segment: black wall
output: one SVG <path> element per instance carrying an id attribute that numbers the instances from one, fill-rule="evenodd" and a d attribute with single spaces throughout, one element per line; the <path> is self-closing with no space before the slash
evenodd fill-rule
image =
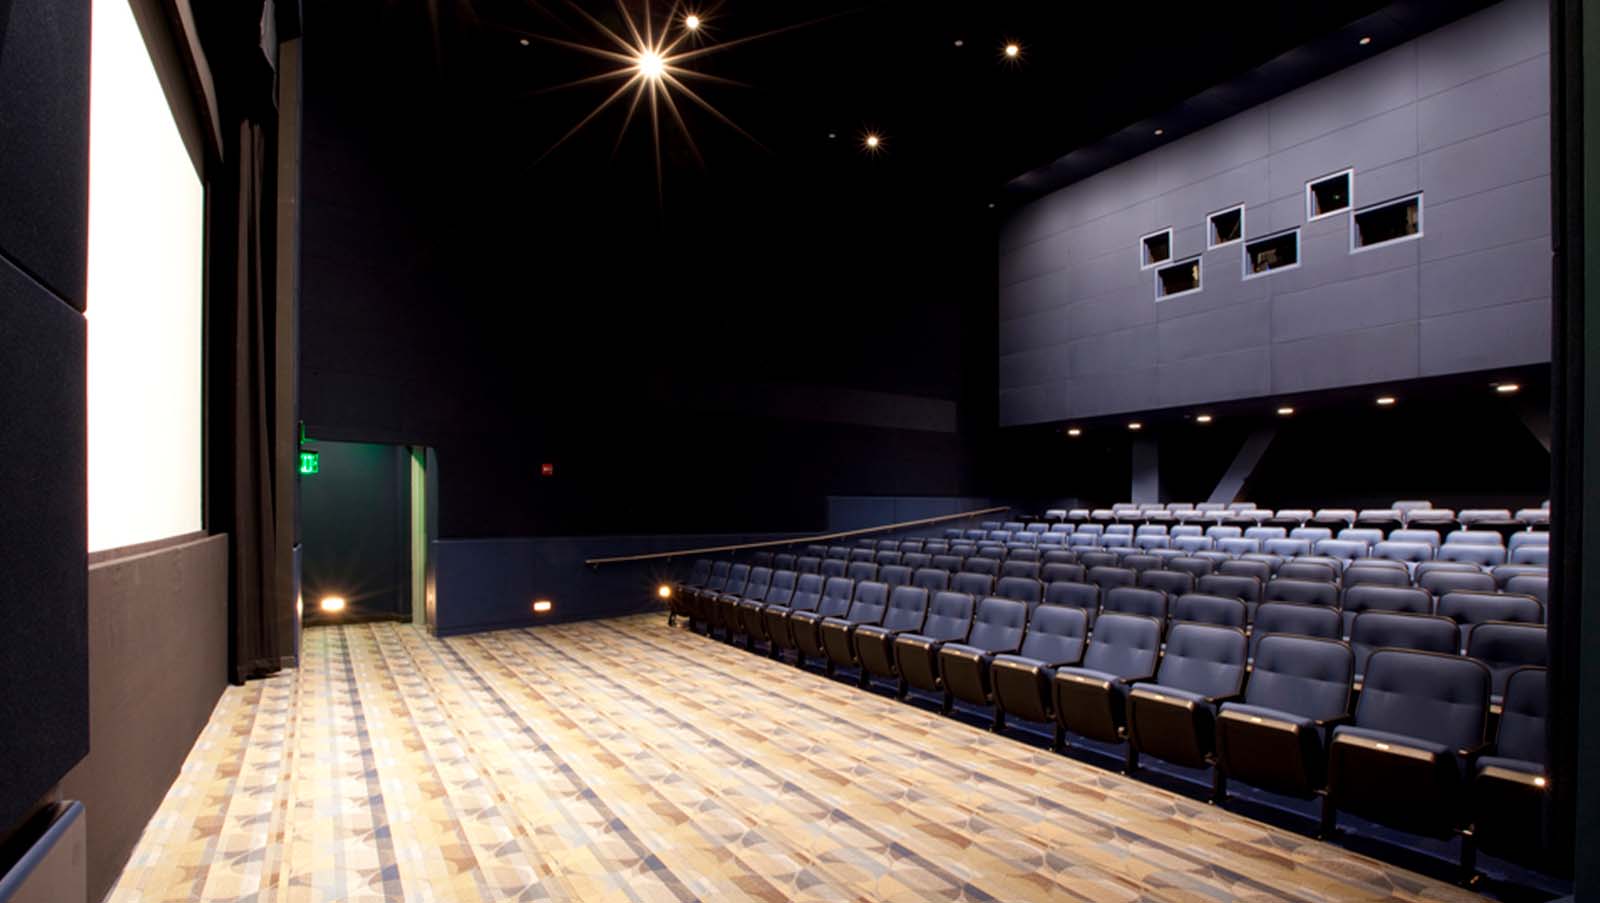
<path id="1" fill-rule="evenodd" d="M 85 0 L 8 0 L 0 5 L 0 197 L 5 198 L 0 223 L 0 420 L 0 498 L 5 499 L 5 517 L 0 520 L 0 624 L 0 836 L 9 831 L 89 749 L 86 607 L 86 409 L 84 305 L 87 177 L 89 6 Z"/>
<path id="2" fill-rule="evenodd" d="M 960 428 L 992 411 L 992 256 L 985 224 L 920 186 L 897 181 L 888 167 L 798 168 L 743 139 L 719 143 L 702 170 L 669 135 L 664 193 L 658 198 L 649 151 L 630 143 L 613 159 L 609 152 L 618 122 L 607 123 L 597 145 L 566 149 L 541 163 L 534 162 L 575 119 L 518 105 L 445 43 L 440 69 L 419 66 L 411 45 L 365 34 L 372 22 L 323 2 L 307 9 L 302 334 L 302 413 L 315 437 L 428 444 L 439 451 L 442 537 L 807 530 L 823 525 L 826 494 L 960 495 L 972 492 L 973 450 Z M 554 478 L 538 476 L 543 462 L 555 464 Z M 696 132 L 724 128 L 706 119 Z"/>

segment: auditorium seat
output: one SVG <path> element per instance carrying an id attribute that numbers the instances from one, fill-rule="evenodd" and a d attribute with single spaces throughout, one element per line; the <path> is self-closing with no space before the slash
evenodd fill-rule
<path id="1" fill-rule="evenodd" d="M 882 539 L 875 542 L 875 549 L 878 551 L 899 551 L 900 547 L 900 541 L 892 539 Z"/>
<path id="2" fill-rule="evenodd" d="M 931 556 L 948 553 L 951 545 L 948 541 L 940 540 L 929 540 L 924 542 L 922 552 Z"/>
<path id="3" fill-rule="evenodd" d="M 816 556 L 804 555 L 796 558 L 795 569 L 798 573 L 820 574 L 821 564 L 823 559 Z"/>
<path id="4" fill-rule="evenodd" d="M 1312 541 L 1304 538 L 1288 538 L 1286 539 L 1268 539 L 1263 544 L 1263 551 L 1272 554 L 1288 558 L 1312 554 Z"/>
<path id="5" fill-rule="evenodd" d="M 1097 585 L 1074 581 L 1059 581 L 1047 584 L 1044 597 L 1044 604 L 1076 608 L 1084 611 L 1088 626 L 1092 628 L 1100 608 L 1101 590 Z"/>
<path id="6" fill-rule="evenodd" d="M 1513 520 L 1512 514 L 1509 509 L 1499 508 L 1501 509 L 1463 509 L 1458 512 L 1457 519 L 1462 526 L 1470 528 L 1474 524 L 1492 521 L 1504 521 Z"/>
<path id="7" fill-rule="evenodd" d="M 1460 628 L 1460 648 L 1465 648 L 1469 631 L 1473 625 L 1493 621 L 1544 624 L 1544 610 L 1542 605 L 1532 597 L 1495 592 L 1476 592 L 1454 591 L 1440 595 L 1436 608 L 1437 614 L 1452 619 Z"/>
<path id="8" fill-rule="evenodd" d="M 1540 508 L 1525 508 L 1517 511 L 1514 515 L 1515 519 L 1531 527 L 1548 526 L 1550 519 L 1549 510 Z"/>
<path id="9" fill-rule="evenodd" d="M 999 543 L 989 542 L 982 542 L 977 545 L 976 555 L 979 557 L 990 558 L 997 562 L 1005 559 L 1007 553 L 1007 549 L 1005 545 Z"/>
<path id="10" fill-rule="evenodd" d="M 1191 556 L 1174 556 L 1163 561 L 1164 569 L 1191 574 L 1197 579 L 1201 577 L 1209 575 L 1215 571 L 1216 565 L 1208 559 Z"/>
<path id="11" fill-rule="evenodd" d="M 1359 541 L 1334 539 L 1321 540 L 1315 544 L 1314 551 L 1317 556 L 1329 557 L 1346 563 L 1359 559 L 1366 558 L 1369 552 L 1369 547 L 1367 543 Z"/>
<path id="12" fill-rule="evenodd" d="M 1338 508 L 1324 508 L 1317 510 L 1310 522 L 1334 532 L 1353 525 L 1358 515 L 1356 509 Z"/>
<path id="13" fill-rule="evenodd" d="M 844 615 L 824 618 L 818 626 L 826 673 L 832 675 L 837 665 L 856 666 L 853 638 L 854 631 L 860 626 L 879 624 L 886 613 L 891 589 L 886 583 L 873 581 L 857 582 L 851 603 Z"/>
<path id="14" fill-rule="evenodd" d="M 706 620 L 703 598 L 709 596 L 713 597 L 725 590 L 733 564 L 728 561 L 720 560 L 714 562 L 708 575 L 701 585 L 683 587 L 681 605 L 684 616 L 689 619 L 691 628 L 697 623 L 704 624 Z"/>
<path id="15" fill-rule="evenodd" d="M 1427 591 L 1409 586 L 1395 586 L 1372 584 L 1346 585 L 1341 602 L 1344 636 L 1350 636 L 1353 621 L 1357 614 L 1366 611 L 1379 611 L 1402 612 L 1417 614 L 1431 614 L 1433 610 L 1433 598 Z"/>
<path id="16" fill-rule="evenodd" d="M 1006 559 L 1006 563 L 1015 562 L 1038 562 L 1040 559 L 1040 552 L 1035 548 L 1008 548 Z"/>
<path id="17" fill-rule="evenodd" d="M 1249 624 L 1249 611 L 1245 603 L 1236 597 L 1190 592 L 1177 597 L 1171 608 L 1172 622 L 1192 622 L 1244 628 Z"/>
<path id="18" fill-rule="evenodd" d="M 1383 533 L 1403 526 L 1404 520 L 1400 510 L 1390 508 L 1388 509 L 1363 509 L 1358 511 L 1355 523 L 1355 527 L 1370 529 L 1377 531 L 1381 540 Z"/>
<path id="19" fill-rule="evenodd" d="M 1547 532 L 1522 531 L 1511 535 L 1507 543 L 1508 552 L 1514 552 L 1521 547 L 1530 545 L 1548 547 L 1550 543 L 1551 534 Z"/>
<path id="20" fill-rule="evenodd" d="M 1047 584 L 1058 582 L 1083 582 L 1087 573 L 1082 565 L 1074 563 L 1059 563 L 1053 562 L 1044 565 L 1041 571 L 1041 579 Z"/>
<path id="21" fill-rule="evenodd" d="M 999 559 L 979 556 L 974 556 L 966 559 L 962 566 L 963 571 L 971 573 L 983 574 L 993 577 L 999 575 L 1000 563 Z"/>
<path id="22" fill-rule="evenodd" d="M 988 531 L 1001 529 L 1001 521 L 981 521 L 979 525 L 983 531 Z"/>
<path id="23" fill-rule="evenodd" d="M 1425 510 L 1433 508 L 1433 503 L 1429 500 L 1397 500 L 1392 504 L 1391 508 L 1399 512 L 1403 517 L 1414 511 L 1421 510 Z"/>
<path id="24" fill-rule="evenodd" d="M 1169 537 L 1165 535 L 1147 535 L 1135 537 L 1135 547 L 1147 550 L 1166 549 L 1171 547 L 1171 541 Z"/>
<path id="25" fill-rule="evenodd" d="M 1034 561 L 1023 561 L 1008 559 L 1001 563 L 999 574 L 1002 579 L 1008 577 L 1023 577 L 1037 580 L 1041 570 L 1039 564 Z"/>
<path id="26" fill-rule="evenodd" d="M 1167 534 L 1175 538 L 1185 536 L 1204 536 L 1204 529 L 1196 524 L 1181 524 L 1170 527 Z"/>
<path id="27" fill-rule="evenodd" d="M 1366 584 L 1373 584 L 1389 586 L 1411 586 L 1410 572 L 1403 568 L 1399 569 L 1367 566 L 1357 563 L 1346 570 L 1341 582 L 1344 587 L 1348 587 Z"/>
<path id="28" fill-rule="evenodd" d="M 993 595 L 1025 603 L 1029 612 L 1041 602 L 1043 594 L 1043 585 L 1036 577 L 1020 576 L 1005 576 L 996 581 Z"/>
<path id="29" fill-rule="evenodd" d="M 899 542 L 899 551 L 903 553 L 919 553 L 923 551 L 924 547 L 924 541 L 920 539 L 906 539 Z"/>
<path id="30" fill-rule="evenodd" d="M 1062 532 L 1049 532 L 1039 535 L 1039 544 L 1041 548 L 1047 547 L 1062 547 L 1066 545 L 1065 541 L 1067 534 Z"/>
<path id="31" fill-rule="evenodd" d="M 1504 537 L 1495 531 L 1483 530 L 1461 529 L 1447 533 L 1443 548 L 1455 545 L 1475 545 L 1503 547 L 1505 543 Z"/>
<path id="32" fill-rule="evenodd" d="M 1068 509 L 1068 521 L 1087 521 L 1091 516 L 1091 509 L 1083 508 Z"/>
<path id="33" fill-rule="evenodd" d="M 1101 608 L 1103 613 L 1137 614 L 1152 617 L 1164 624 L 1168 617 L 1168 595 L 1161 590 L 1125 585 L 1112 587 L 1102 587 L 1102 597 Z"/>
<path id="34" fill-rule="evenodd" d="M 1068 509 L 1047 509 L 1044 514 L 1045 521 L 1056 523 L 1065 522 L 1068 518 Z"/>
<path id="35" fill-rule="evenodd" d="M 1214 574 L 1201 577 L 1197 582 L 1197 590 L 1201 593 L 1236 598 L 1245 603 L 1247 610 L 1247 618 L 1253 621 L 1256 607 L 1260 602 L 1263 583 L 1259 578 L 1252 576 L 1224 574 Z"/>
<path id="36" fill-rule="evenodd" d="M 1471 563 L 1487 568 L 1506 563 L 1506 553 L 1504 548 L 1497 545 L 1457 543 L 1446 542 L 1440 549 L 1437 556 L 1441 561 Z"/>
<path id="37" fill-rule="evenodd" d="M 848 564 L 845 576 L 854 581 L 867 581 L 876 579 L 877 571 L 877 565 L 869 561 L 856 561 Z"/>
<path id="38" fill-rule="evenodd" d="M 766 592 L 760 598 L 748 594 L 738 605 L 737 615 L 746 638 L 746 645 L 749 649 L 758 641 L 771 642 L 767 632 L 767 623 L 764 612 L 769 607 L 785 608 L 789 605 L 801 576 L 793 570 L 778 570 L 773 573 Z"/>
<path id="39" fill-rule="evenodd" d="M 849 564 L 846 560 L 830 556 L 821 562 L 820 575 L 828 579 L 845 577 Z"/>
<path id="40" fill-rule="evenodd" d="M 1229 554 L 1213 550 L 1202 550 L 1189 553 L 1194 557 L 1202 558 L 1213 562 L 1214 567 L 1220 567 L 1222 563 L 1235 559 Z M 1252 556 L 1246 556 L 1247 559 Z"/>
<path id="41" fill-rule="evenodd" d="M 1502 712 L 1498 722 L 1493 754 L 1477 758 L 1472 783 L 1472 816 L 1474 840 L 1486 851 L 1541 868 L 1552 861 L 1550 835 L 1547 730 L 1549 696 L 1547 687 L 1548 673 L 1544 667 L 1524 667 L 1511 672 L 1506 679 Z"/>
<path id="42" fill-rule="evenodd" d="M 1383 529 L 1357 527 L 1342 529 L 1335 538 L 1341 541 L 1360 542 L 1370 547 L 1385 540 L 1385 533 Z"/>
<path id="43" fill-rule="evenodd" d="M 1241 538 L 1222 538 L 1217 540 L 1216 545 L 1217 550 L 1235 556 L 1263 551 L 1259 540 L 1252 539 Z"/>
<path id="44" fill-rule="evenodd" d="M 794 553 L 781 552 L 774 555 L 772 567 L 775 571 L 790 570 L 794 570 L 797 557 Z"/>
<path id="45" fill-rule="evenodd" d="M 1496 591 L 1497 587 L 1493 576 L 1481 571 L 1445 571 L 1431 570 L 1418 575 L 1417 586 L 1428 591 L 1437 599 L 1448 593 L 1455 592 L 1476 592 L 1491 593 Z"/>
<path id="46" fill-rule="evenodd" d="M 1341 571 L 1336 564 L 1305 558 L 1301 558 L 1284 563 L 1275 574 L 1274 579 L 1287 579 L 1303 582 L 1334 583 L 1338 581 Z"/>
<path id="47" fill-rule="evenodd" d="M 912 585 L 922 588 L 931 593 L 949 589 L 950 571 L 940 568 L 930 567 L 919 569 L 913 573 Z"/>
<path id="48" fill-rule="evenodd" d="M 689 594 L 702 588 L 709 582 L 713 569 L 713 562 L 708 559 L 697 559 L 692 565 L 689 575 L 682 581 L 675 584 L 668 599 L 669 625 L 674 624 L 678 616 L 688 616 L 688 598 Z"/>
<path id="49" fill-rule="evenodd" d="M 1537 565 L 1508 564 L 1497 566 L 1491 570 L 1491 574 L 1500 588 L 1504 589 L 1509 580 L 1518 576 L 1532 576 L 1547 578 L 1549 573 L 1548 567 Z"/>
<path id="50" fill-rule="evenodd" d="M 824 653 L 821 636 L 821 623 L 828 618 L 839 618 L 847 614 L 853 601 L 856 582 L 848 578 L 829 578 L 824 585 L 822 596 L 814 611 L 791 610 L 788 617 L 793 646 L 797 653 L 795 665 L 803 668 L 807 657 L 822 657 Z"/>
<path id="51" fill-rule="evenodd" d="M 959 555 L 945 554 L 943 555 L 934 555 L 931 560 L 931 567 L 939 569 L 950 573 L 959 572 L 962 568 L 962 559 Z"/>
<path id="52" fill-rule="evenodd" d="M 1044 552 L 1041 558 L 1042 563 L 1046 565 L 1053 564 L 1074 564 L 1078 563 L 1078 556 L 1075 552 L 1064 549 L 1057 549 Z"/>
<path id="53" fill-rule="evenodd" d="M 1025 531 L 1025 524 L 1020 521 L 1009 521 L 1002 523 L 1000 529 L 1014 533 Z"/>
<path id="54" fill-rule="evenodd" d="M 1120 559 L 1116 553 L 1105 551 L 1085 551 L 1079 553 L 1079 563 L 1088 568 L 1103 566 L 1117 566 Z"/>
<path id="55" fill-rule="evenodd" d="M 849 550 L 847 561 L 852 564 L 857 563 L 872 563 L 874 560 L 875 551 L 863 548 L 855 548 Z"/>
<path id="56" fill-rule="evenodd" d="M 875 623 L 856 625 L 849 635 L 851 656 L 860 669 L 859 684 L 863 687 L 868 686 L 872 675 L 894 678 L 898 676 L 893 647 L 894 639 L 901 634 L 921 630 L 929 608 L 929 591 L 920 587 L 902 586 L 891 589 L 882 619 Z"/>
<path id="57" fill-rule="evenodd" d="M 1503 590 L 1509 593 L 1531 596 L 1539 601 L 1541 605 L 1549 606 L 1548 577 L 1541 575 L 1523 574 L 1510 577 L 1504 585 Z"/>
<path id="58" fill-rule="evenodd" d="M 1226 781 L 1236 780 L 1280 794 L 1310 799 L 1325 787 L 1328 738 L 1333 727 L 1348 718 L 1353 676 L 1353 656 L 1348 646 L 1337 640 L 1274 634 L 1258 642 L 1249 681 L 1241 701 L 1223 702 L 1216 720 L 1216 776 L 1214 802 L 1226 802 Z"/>
<path id="59" fill-rule="evenodd" d="M 1100 587 L 1103 592 L 1119 587 L 1133 587 L 1137 581 L 1137 576 L 1135 572 L 1129 569 L 1112 566 L 1097 566 L 1088 568 L 1087 575 L 1087 581 Z"/>
<path id="60" fill-rule="evenodd" d="M 791 626 L 790 615 L 799 612 L 814 612 L 820 603 L 826 580 L 818 574 L 801 573 L 798 578 L 795 590 L 787 605 L 772 604 L 765 607 L 763 613 L 766 622 L 765 633 L 771 645 L 772 657 L 778 657 L 783 649 L 794 649 L 795 641 Z"/>
<path id="61" fill-rule="evenodd" d="M 1334 535 L 1333 529 L 1327 527 L 1313 526 L 1307 526 L 1294 529 L 1290 531 L 1289 538 L 1304 540 L 1314 544 L 1323 540 L 1332 539 Z"/>
<path id="62" fill-rule="evenodd" d="M 1069 548 L 1078 549 L 1091 549 L 1099 547 L 1099 534 L 1075 533 L 1070 536 L 1068 542 Z"/>
<path id="63" fill-rule="evenodd" d="M 774 571 L 768 566 L 757 566 L 750 569 L 747 583 L 737 592 L 726 592 L 717 596 L 713 601 L 714 608 L 713 621 L 723 628 L 729 641 L 745 632 L 745 623 L 740 614 L 741 605 L 747 601 L 761 602 L 769 591 Z"/>
<path id="64" fill-rule="evenodd" d="M 1333 607 L 1337 607 L 1339 599 L 1339 587 L 1333 583 L 1284 577 L 1280 576 L 1266 582 L 1263 594 L 1263 602 L 1286 602 Z"/>
<path id="65" fill-rule="evenodd" d="M 952 576 L 950 586 L 953 591 L 965 593 L 977 599 L 991 594 L 993 590 L 994 578 L 990 575 L 968 571 L 961 571 Z"/>
<path id="66" fill-rule="evenodd" d="M 1452 654 L 1457 654 L 1459 649 L 1459 634 L 1453 621 L 1448 618 L 1431 614 L 1416 614 L 1387 611 L 1365 611 L 1355 615 L 1350 628 L 1350 644 L 1356 660 L 1355 665 L 1358 682 L 1363 678 L 1368 658 L 1377 649 L 1386 647 Z"/>
<path id="67" fill-rule="evenodd" d="M 977 543 L 966 541 L 958 541 L 950 543 L 948 554 L 964 558 L 973 555 L 977 554 Z"/>
<path id="68" fill-rule="evenodd" d="M 737 606 L 737 601 L 742 598 L 749 583 L 752 569 L 748 563 L 737 562 L 730 567 L 727 579 L 720 591 L 703 591 L 697 595 L 695 618 L 704 624 L 708 635 L 713 634 L 717 628 L 726 626 L 724 620 L 724 611 Z M 770 573 L 771 569 L 762 569 Z"/>
<path id="69" fill-rule="evenodd" d="M 1470 659 L 1436 653 L 1380 649 L 1370 656 L 1352 724 L 1336 726 L 1329 750 L 1329 786 L 1323 809 L 1323 836 L 1332 836 L 1338 811 L 1346 811 L 1414 833 L 1446 839 L 1464 828 L 1470 815 L 1466 790 L 1485 742 L 1490 684 L 1488 668 Z M 1463 872 L 1471 872 L 1472 846 L 1464 838 L 1461 861 Z"/>
<path id="70" fill-rule="evenodd" d="M 1136 574 L 1158 568 L 1161 562 L 1160 558 L 1154 555 L 1140 552 L 1130 552 L 1121 555 L 1119 563 L 1121 567 L 1134 571 Z"/>
<path id="71" fill-rule="evenodd" d="M 929 566 L 932 560 L 932 555 L 925 552 L 906 552 L 901 555 L 900 565 L 901 565 L 913 571 L 917 569 Z"/>
<path id="72" fill-rule="evenodd" d="M 1522 564 L 1542 566 L 1549 566 L 1549 547 L 1538 545 L 1524 545 L 1511 552 L 1509 559 L 1510 564 Z"/>
<path id="73" fill-rule="evenodd" d="M 1371 555 L 1374 559 L 1393 561 L 1409 564 L 1424 562 L 1432 559 L 1435 551 L 1434 546 L 1420 542 L 1409 542 L 1390 540 L 1374 544 Z"/>
<path id="74" fill-rule="evenodd" d="M 1215 540 L 1221 540 L 1242 538 L 1243 532 L 1241 527 L 1235 526 L 1216 525 L 1207 528 L 1205 535 Z"/>
<path id="75" fill-rule="evenodd" d="M 1212 538 L 1204 536 L 1185 535 L 1176 537 L 1172 540 L 1171 547 L 1184 552 L 1191 553 L 1214 548 L 1215 542 Z"/>
<path id="76" fill-rule="evenodd" d="M 887 565 L 895 565 L 900 563 L 902 559 L 902 553 L 895 551 L 878 551 L 873 558 L 873 562 L 880 566 Z"/>
<path id="77" fill-rule="evenodd" d="M 1473 624 L 1467 636 L 1466 655 L 1484 663 L 1490 669 L 1493 683 L 1492 702 L 1497 705 L 1501 703 L 1507 677 L 1518 668 L 1530 666 L 1545 667 L 1549 665 L 1547 632 L 1544 626 L 1535 624 L 1491 621 Z"/>
<path id="78" fill-rule="evenodd" d="M 944 695 L 941 712 L 948 713 L 955 698 L 978 705 L 992 704 L 990 667 L 995 655 L 1019 652 L 1029 617 L 1027 605 L 1015 600 L 992 596 L 978 602 L 970 632 L 964 641 L 946 643 L 939 650 L 939 669 Z"/>
<path id="79" fill-rule="evenodd" d="M 1153 569 L 1140 572 L 1137 586 L 1164 591 L 1171 598 L 1195 591 L 1195 576 L 1187 572 Z"/>
<path id="80" fill-rule="evenodd" d="M 884 565 L 879 567 L 877 579 L 888 586 L 892 591 L 894 587 L 911 584 L 913 569 L 905 565 Z"/>
<path id="81" fill-rule="evenodd" d="M 957 592 L 936 593 L 921 631 L 898 634 L 893 640 L 896 669 L 899 680 L 896 696 L 903 698 L 911 686 L 930 691 L 942 691 L 938 658 L 939 651 L 946 642 L 963 642 L 971 630 L 976 604 L 974 596 Z"/>
<path id="82" fill-rule="evenodd" d="M 1274 572 L 1270 565 L 1265 562 L 1245 559 L 1225 561 L 1218 565 L 1216 573 L 1229 576 L 1240 576 L 1251 577 L 1263 583 L 1271 579 Z"/>
<path id="83" fill-rule="evenodd" d="M 1314 513 L 1311 509 L 1278 509 L 1270 520 L 1271 524 L 1284 527 L 1291 530 L 1302 527 L 1313 517 Z"/>
<path id="84" fill-rule="evenodd" d="M 1055 733 L 1052 749 L 1060 750 L 1068 732 L 1108 742 L 1122 740 L 1126 714 L 1127 687 L 1133 682 L 1151 679 L 1155 672 L 1161 644 L 1162 623 L 1154 617 L 1107 612 L 1097 619 L 1081 665 L 1058 668 L 1051 682 L 1051 706 L 1055 716 Z"/>
<path id="85" fill-rule="evenodd" d="M 1128 691 L 1127 732 L 1127 773 L 1136 772 L 1141 754 L 1147 754 L 1179 765 L 1198 768 L 1214 763 L 1214 726 L 1217 706 L 1240 695 L 1246 676 L 1247 637 L 1240 628 L 1194 623 L 1175 623 L 1170 630 L 1154 681 L 1133 682 Z"/>
<path id="86" fill-rule="evenodd" d="M 1252 658 L 1262 637 L 1273 634 L 1285 634 L 1316 637 L 1337 640 L 1342 636 L 1342 619 L 1338 610 L 1322 605 L 1275 601 L 1264 602 L 1256 608 L 1250 638 L 1250 653 Z"/>

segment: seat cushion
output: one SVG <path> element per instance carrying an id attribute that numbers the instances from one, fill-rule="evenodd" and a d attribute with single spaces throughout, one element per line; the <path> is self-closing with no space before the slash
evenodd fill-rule
<path id="1" fill-rule="evenodd" d="M 1454 751 L 1448 745 L 1424 739 L 1400 734 L 1348 725 L 1342 725 L 1335 729 L 1334 737 L 1348 736 L 1390 745 L 1425 751 L 1441 757 L 1454 757 Z"/>
<path id="2" fill-rule="evenodd" d="M 1276 709 L 1233 702 L 1225 702 L 1221 707 L 1221 711 L 1233 713 L 1246 717 L 1258 717 L 1263 719 L 1292 724 L 1304 728 L 1310 729 L 1315 727 L 1315 721 L 1308 717 Z"/>
<path id="3" fill-rule="evenodd" d="M 1490 768 L 1503 769 L 1538 776 L 1545 776 L 1547 772 L 1545 767 L 1541 763 L 1518 759 L 1494 756 L 1483 756 L 1476 760 L 1476 768 L 1479 774 Z"/>
<path id="4" fill-rule="evenodd" d="M 1215 705 L 1208 698 L 1201 694 L 1186 690 L 1165 686 L 1152 682 L 1140 682 L 1132 685 L 1130 691 L 1142 691 L 1165 697 L 1194 703 L 1198 707 L 1214 711 Z"/>

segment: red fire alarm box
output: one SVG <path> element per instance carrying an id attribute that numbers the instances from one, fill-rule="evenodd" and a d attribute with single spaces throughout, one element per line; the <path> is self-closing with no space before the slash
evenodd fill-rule
<path id="1" fill-rule="evenodd" d="M 552 477 L 554 474 L 554 464 L 549 462 L 541 463 L 540 470 L 541 476 L 546 477 Z"/>

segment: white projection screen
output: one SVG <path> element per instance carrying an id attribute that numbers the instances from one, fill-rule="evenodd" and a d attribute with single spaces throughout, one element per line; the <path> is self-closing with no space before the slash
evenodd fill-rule
<path id="1" fill-rule="evenodd" d="M 203 185 L 187 151 L 128 0 L 93 0 L 90 87 L 90 181 L 87 294 L 88 366 L 88 548 L 92 552 L 168 538 L 202 530 Z"/>

